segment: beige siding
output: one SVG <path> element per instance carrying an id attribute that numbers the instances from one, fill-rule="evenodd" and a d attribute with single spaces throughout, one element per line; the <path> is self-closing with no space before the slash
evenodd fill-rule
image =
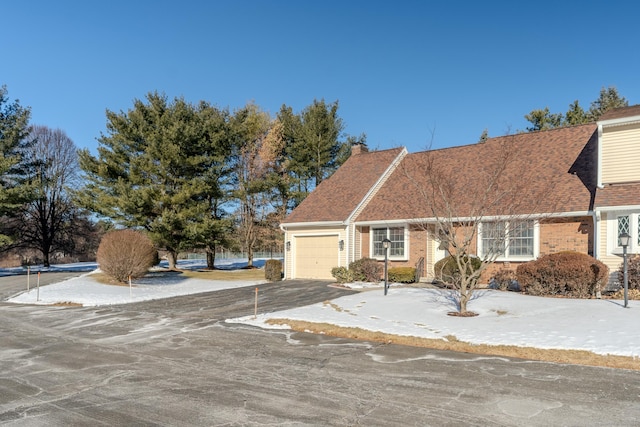
<path id="1" fill-rule="evenodd" d="M 617 218 L 615 214 L 609 213 L 602 213 L 599 230 L 598 255 L 599 260 L 609 267 L 610 271 L 610 283 L 615 284 L 617 281 L 617 271 L 623 259 L 619 255 L 613 254 L 611 248 L 612 244 L 611 239 L 617 238 L 611 236 L 611 230 L 617 230 Z"/>
<path id="2" fill-rule="evenodd" d="M 636 181 L 640 181 L 640 169 L 638 166 L 640 163 L 640 125 L 630 125 L 610 127 L 604 127 L 602 135 L 602 184 Z"/>

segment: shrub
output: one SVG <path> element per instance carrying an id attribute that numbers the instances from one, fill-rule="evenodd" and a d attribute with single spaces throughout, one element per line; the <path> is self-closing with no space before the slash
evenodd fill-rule
<path id="1" fill-rule="evenodd" d="M 353 280 L 357 281 L 372 282 L 380 281 L 384 267 L 374 259 L 370 258 L 362 258 L 349 264 L 349 270 L 352 271 L 353 276 Z"/>
<path id="2" fill-rule="evenodd" d="M 396 267 L 388 269 L 388 279 L 390 282 L 407 283 L 413 283 L 415 280 L 416 268 L 412 267 Z"/>
<path id="3" fill-rule="evenodd" d="M 640 255 L 636 255 L 634 256 L 630 256 L 627 260 L 628 286 L 628 289 L 635 289 L 640 290 Z M 624 280 L 624 263 L 621 264 L 618 271 L 618 275 L 619 283 L 623 284 Z"/>
<path id="4" fill-rule="evenodd" d="M 608 279 L 609 270 L 607 266 L 589 255 L 577 252 L 567 251 L 543 256 L 536 260 L 517 266 L 517 279 L 524 291 L 532 295 L 559 295 L 577 298 L 587 298 L 599 292 Z"/>
<path id="5" fill-rule="evenodd" d="M 508 290 L 513 291 L 519 291 L 520 287 L 516 279 L 516 272 L 509 269 L 505 268 L 498 270 L 490 280 L 489 287 L 493 289 L 498 289 L 504 291 Z"/>
<path id="6" fill-rule="evenodd" d="M 438 261 L 434 266 L 434 273 L 436 280 L 440 281 L 446 284 L 453 285 L 457 285 L 460 278 L 460 271 L 454 256 L 448 256 Z M 467 275 L 469 275 L 481 268 L 482 262 L 479 258 L 475 257 L 470 258 L 465 255 L 464 260 L 467 266 Z"/>
<path id="7" fill-rule="evenodd" d="M 338 283 L 348 283 L 353 282 L 353 272 L 345 267 L 333 267 L 331 273 L 334 278 L 335 278 Z"/>
<path id="8" fill-rule="evenodd" d="M 106 274 L 121 282 L 127 282 L 129 278 L 134 279 L 144 276 L 155 261 L 157 256 L 157 251 L 149 238 L 142 233 L 134 230 L 127 229 L 112 231 L 106 234 L 102 239 L 97 252 L 97 261 L 102 271 Z"/>
<path id="9" fill-rule="evenodd" d="M 282 261 L 274 259 L 268 259 L 265 264 L 265 279 L 271 282 L 280 281 L 282 278 Z"/>

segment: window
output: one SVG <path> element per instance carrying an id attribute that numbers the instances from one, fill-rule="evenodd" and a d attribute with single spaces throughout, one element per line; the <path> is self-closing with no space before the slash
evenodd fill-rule
<path id="1" fill-rule="evenodd" d="M 630 253 L 637 253 L 640 248 L 640 213 L 630 212 L 622 212 L 618 214 L 613 214 L 612 221 L 608 222 L 612 225 L 608 230 L 611 234 L 609 252 L 612 253 L 618 254 L 622 253 L 622 246 L 620 245 L 619 236 L 624 233 L 628 233 L 631 237 L 628 248 L 627 248 Z"/>
<path id="2" fill-rule="evenodd" d="M 617 236 L 621 236 L 620 235 L 625 233 L 629 235 L 631 235 L 630 223 L 630 218 L 627 214 L 623 216 L 618 216 L 617 221 Z M 620 246 L 620 242 L 618 238 L 618 246 Z"/>
<path id="3" fill-rule="evenodd" d="M 372 229 L 372 256 L 376 258 L 381 258 L 385 256 L 385 254 L 382 242 L 385 238 L 391 241 L 388 254 L 390 258 L 403 258 L 405 255 L 405 227 L 391 227 L 389 228 L 376 228 Z"/>
<path id="4" fill-rule="evenodd" d="M 529 220 L 527 221 L 507 221 L 482 223 L 479 232 L 480 253 L 483 258 L 507 258 L 530 259 L 535 258 L 535 226 L 534 221 Z"/>

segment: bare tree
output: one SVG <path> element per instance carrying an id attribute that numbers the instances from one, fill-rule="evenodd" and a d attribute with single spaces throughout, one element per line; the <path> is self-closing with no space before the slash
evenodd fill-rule
<path id="1" fill-rule="evenodd" d="M 449 253 L 451 262 L 455 263 L 454 273 L 442 278 L 457 292 L 460 315 L 473 315 L 467 312 L 467 305 L 478 286 L 483 272 L 512 246 L 518 246 L 517 251 L 531 251 L 526 245 L 521 245 L 521 240 L 530 238 L 535 220 L 541 220 L 540 212 L 552 212 L 548 197 L 554 185 L 553 180 L 548 180 L 543 186 L 533 185 L 534 175 L 540 172 L 530 167 L 530 157 L 527 153 L 527 144 L 518 141 L 518 136 L 487 139 L 484 144 L 451 149 L 427 151 L 408 156 L 400 170 L 418 195 L 415 204 L 425 217 L 416 221 L 418 227 L 423 229 Z M 443 271 L 435 273 L 442 277 Z"/>
<path id="2" fill-rule="evenodd" d="M 32 143 L 29 149 L 34 166 L 30 172 L 31 180 L 35 188 L 36 196 L 34 200 L 20 208 L 15 217 L 19 246 L 40 250 L 42 254 L 44 265 L 49 266 L 52 252 L 56 250 L 63 250 L 73 242 L 73 234 L 72 230 L 75 219 L 80 214 L 71 201 L 67 190 L 77 184 L 78 168 L 76 148 L 72 140 L 60 129 L 53 130 L 45 126 L 34 126 L 30 136 Z"/>

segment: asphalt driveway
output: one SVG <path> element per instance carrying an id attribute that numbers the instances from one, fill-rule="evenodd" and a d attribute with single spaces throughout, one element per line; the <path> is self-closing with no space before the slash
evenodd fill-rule
<path id="1" fill-rule="evenodd" d="M 636 425 L 640 415 L 640 374 L 636 372 L 524 361 L 361 342 L 283 331 L 276 332 L 223 323 L 226 318 L 253 314 L 254 286 L 119 306 L 72 308 L 0 304 L 0 424 L 25 426 L 138 425 L 254 426 L 271 425 L 380 425 L 497 426 L 544 425 Z M 328 287 L 326 282 L 290 281 L 260 286 L 259 310 L 274 311 L 331 299 L 352 291 Z"/>

